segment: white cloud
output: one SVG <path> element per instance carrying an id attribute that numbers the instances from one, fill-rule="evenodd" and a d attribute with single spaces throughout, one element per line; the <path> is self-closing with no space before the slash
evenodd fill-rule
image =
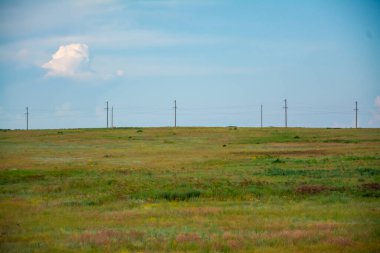
<path id="1" fill-rule="evenodd" d="M 89 66 L 89 61 L 88 46 L 85 44 L 76 43 L 78 44 L 72 44 L 64 45 L 60 46 L 58 50 L 52 55 L 52 59 L 48 62 L 42 65 L 42 67 L 48 70 L 47 76 L 51 76 L 74 77 L 85 77 L 90 75 Z"/>
<path id="2" fill-rule="evenodd" d="M 117 70 L 116 73 L 116 75 L 120 77 L 124 76 L 124 74 L 125 74 L 123 70 Z"/>

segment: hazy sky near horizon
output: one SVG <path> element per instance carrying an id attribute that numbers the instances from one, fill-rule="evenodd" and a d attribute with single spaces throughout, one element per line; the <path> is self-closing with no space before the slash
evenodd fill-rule
<path id="1" fill-rule="evenodd" d="M 174 117 L 174 99 L 178 106 L 177 117 L 179 126 L 260 126 L 260 105 L 263 105 L 264 126 L 284 126 L 284 98 L 288 101 L 288 127 L 353 127 L 355 122 L 354 102 L 359 101 L 359 127 L 380 127 L 380 1 L 332 0 L 328 1 L 294 0 L 285 1 L 257 0 L 96 0 L 36 1 L 2 0 L 0 4 L 0 128 L 25 129 L 25 106 L 29 107 L 31 128 L 59 128 L 106 127 L 106 100 L 114 109 L 114 126 L 172 126 Z"/>

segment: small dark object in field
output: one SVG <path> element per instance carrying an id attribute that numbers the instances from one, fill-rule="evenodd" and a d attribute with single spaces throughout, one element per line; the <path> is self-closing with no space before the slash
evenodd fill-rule
<path id="1" fill-rule="evenodd" d="M 301 138 L 297 135 L 293 137 L 295 138 L 293 139 L 299 139 Z"/>
<path id="2" fill-rule="evenodd" d="M 110 158 L 111 156 L 112 155 L 106 154 L 105 153 L 104 158 Z"/>
<path id="3" fill-rule="evenodd" d="M 132 136 L 129 136 L 128 139 L 132 139 Z"/>
<path id="4" fill-rule="evenodd" d="M 63 132 L 62 131 L 58 131 L 57 134 L 63 134 Z"/>
<path id="5" fill-rule="evenodd" d="M 226 147 L 228 145 L 224 144 L 223 143 L 223 147 Z"/>
<path id="6" fill-rule="evenodd" d="M 284 163 L 284 161 L 283 161 L 278 158 L 277 158 L 271 163 Z"/>
<path id="7" fill-rule="evenodd" d="M 144 131 L 140 129 L 135 132 L 139 133 L 142 133 Z"/>
<path id="8" fill-rule="evenodd" d="M 109 185 L 111 185 L 117 182 L 116 180 L 112 179 L 110 180 L 108 180 L 107 183 Z"/>

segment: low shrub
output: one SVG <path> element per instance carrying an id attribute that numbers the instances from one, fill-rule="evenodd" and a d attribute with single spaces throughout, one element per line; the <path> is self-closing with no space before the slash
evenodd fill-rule
<path id="1" fill-rule="evenodd" d="M 188 189 L 182 190 L 178 189 L 180 190 L 176 190 L 164 192 L 158 194 L 157 198 L 161 199 L 165 199 L 171 201 L 184 201 L 193 198 L 197 198 L 201 196 L 201 191 L 200 191 L 196 189 Z"/>

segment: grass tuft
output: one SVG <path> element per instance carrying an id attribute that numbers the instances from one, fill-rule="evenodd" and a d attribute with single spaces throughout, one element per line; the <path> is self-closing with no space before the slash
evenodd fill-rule
<path id="1" fill-rule="evenodd" d="M 159 199 L 165 199 L 171 201 L 185 201 L 190 199 L 199 198 L 201 195 L 201 191 L 194 189 L 188 189 L 184 190 L 177 190 L 169 191 L 158 194 L 156 198 Z"/>

